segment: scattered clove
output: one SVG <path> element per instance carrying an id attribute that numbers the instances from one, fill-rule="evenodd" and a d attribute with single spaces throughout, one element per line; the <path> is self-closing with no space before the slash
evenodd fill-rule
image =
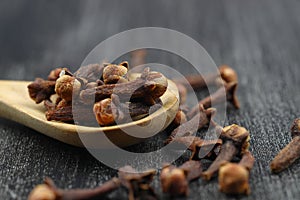
<path id="1" fill-rule="evenodd" d="M 65 200 L 85 200 L 93 198 L 98 198 L 107 194 L 115 190 L 120 187 L 120 183 L 119 179 L 115 178 L 114 178 L 104 183 L 100 186 L 96 188 L 92 189 L 81 189 L 65 190 L 57 188 L 56 187 L 53 182 L 50 178 L 46 178 L 43 184 L 36 186 L 31 192 L 28 197 L 28 200 L 60 200 L 58 199 Z"/>
<path id="2" fill-rule="evenodd" d="M 211 107 L 212 103 L 214 104 L 218 104 L 223 102 L 224 99 L 226 99 L 234 105 L 234 107 L 238 109 L 240 106 L 240 104 L 236 95 L 237 86 L 237 82 L 231 82 L 227 84 L 225 84 L 225 93 L 223 92 L 223 88 L 218 89 L 218 90 L 211 95 L 199 101 L 198 105 L 194 106 L 191 110 L 191 111 L 187 113 L 188 118 L 190 118 L 194 116 L 198 111 L 199 107 L 203 105 L 204 108 L 206 109 Z"/>
<path id="3" fill-rule="evenodd" d="M 214 115 L 216 111 L 216 109 L 212 108 L 205 110 L 203 106 L 200 104 L 199 106 L 200 112 L 196 114 L 193 118 L 188 121 L 184 123 L 183 123 L 175 129 L 174 129 L 169 137 L 166 141 L 166 143 L 169 143 L 170 142 L 176 137 L 190 136 L 198 130 L 202 128 L 211 122 L 211 120 Z"/>
<path id="4" fill-rule="evenodd" d="M 185 76 L 185 79 L 176 79 L 173 81 L 177 84 L 181 84 L 187 88 L 191 88 L 189 86 L 193 89 L 195 90 L 207 87 L 207 85 L 215 85 L 219 86 L 228 83 L 237 82 L 238 80 L 237 74 L 232 68 L 227 65 L 221 65 L 219 68 L 219 73 L 221 74 L 215 73 L 217 74 L 209 74 L 202 76 L 198 74 Z"/>
<path id="5" fill-rule="evenodd" d="M 221 139 L 209 140 L 204 140 L 198 137 L 191 136 L 187 136 L 185 137 L 177 137 L 172 140 L 173 143 L 177 143 L 185 145 L 192 153 L 190 159 L 191 160 L 200 160 L 202 159 L 215 160 L 215 159 L 218 155 L 222 144 L 222 140 Z M 204 154 L 204 156 L 201 152 L 201 155 L 199 155 L 200 149 Z"/>
<path id="6" fill-rule="evenodd" d="M 113 93 L 117 95 L 121 98 L 141 99 L 147 100 L 151 99 L 155 101 L 158 98 L 163 95 L 167 88 L 168 84 L 167 80 L 165 76 L 158 72 L 150 72 L 147 67 L 142 74 L 141 77 L 127 83 L 108 84 L 99 86 L 94 89 L 90 89 L 82 90 L 80 94 L 80 99 L 81 97 L 82 102 L 89 104 L 95 101 L 97 102 L 103 99 L 110 97 Z"/>
<path id="7" fill-rule="evenodd" d="M 40 78 L 36 78 L 35 81 L 27 86 L 28 87 L 28 91 L 31 98 L 32 99 L 38 104 L 45 100 L 49 100 L 52 95 L 55 94 L 55 81 L 47 81 Z"/>
<path id="8" fill-rule="evenodd" d="M 188 194 L 188 183 L 200 177 L 202 170 L 201 163 L 197 161 L 187 161 L 182 165 L 178 168 L 172 165 L 167 165 L 163 167 L 160 177 L 161 185 L 163 192 L 166 193 L 170 194 L 172 196 L 187 196 Z"/>
<path id="9" fill-rule="evenodd" d="M 220 75 L 223 80 L 227 83 L 238 82 L 238 78 L 237 74 L 230 66 L 226 65 L 221 65 L 219 68 Z"/>
<path id="10" fill-rule="evenodd" d="M 249 180 L 249 174 L 254 164 L 255 159 L 254 158 L 250 152 L 246 152 L 243 156 L 241 161 L 238 164 L 234 163 L 227 162 L 223 163 L 220 167 L 219 174 L 219 187 L 220 191 L 225 193 L 228 194 L 244 194 L 249 195 L 250 193 Z"/>
<path id="11" fill-rule="evenodd" d="M 291 132 L 292 140 L 285 148 L 281 150 L 278 154 L 273 160 L 270 165 L 271 171 L 274 173 L 278 173 L 289 167 L 292 164 L 298 159 L 300 158 L 300 118 L 298 118 L 294 120 L 294 121 L 291 128 Z"/>
<path id="12" fill-rule="evenodd" d="M 154 191 L 150 185 L 156 172 L 155 170 L 150 170 L 140 173 L 139 173 L 134 169 L 130 166 L 126 166 L 121 168 L 120 168 L 118 173 L 121 183 L 128 191 L 128 199 L 131 200 L 140 200 L 144 199 L 153 200 L 157 199 L 156 195 Z"/>
<path id="13" fill-rule="evenodd" d="M 221 149 L 217 157 L 207 170 L 202 174 L 204 179 L 209 180 L 211 179 L 214 174 L 218 171 L 222 163 L 226 161 L 231 161 L 235 156 L 240 154 L 243 155 L 248 150 L 249 146 L 249 142 L 250 138 L 249 133 L 246 129 L 240 126 L 234 124 L 223 128 L 222 132 L 220 136 L 223 142 Z"/>

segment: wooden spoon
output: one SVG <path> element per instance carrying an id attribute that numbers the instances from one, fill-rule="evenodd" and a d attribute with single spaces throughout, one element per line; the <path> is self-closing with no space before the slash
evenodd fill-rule
<path id="1" fill-rule="evenodd" d="M 156 130 L 155 126 L 163 121 L 163 130 L 171 123 L 175 116 L 179 107 L 179 100 L 177 87 L 172 81 L 168 80 L 168 87 L 166 92 L 161 98 L 163 105 L 162 107 L 150 115 L 142 119 L 124 124 L 105 127 L 94 127 L 78 126 L 61 122 L 47 121 L 45 117 L 45 109 L 43 104 L 35 104 L 33 100 L 29 97 L 27 86 L 30 82 L 20 81 L 6 81 L 2 80 L 0 83 L 0 116 L 20 123 L 48 136 L 68 144 L 80 147 L 97 148 L 107 148 L 112 147 L 107 144 L 107 140 L 100 138 L 104 137 L 108 137 L 112 142 L 120 147 L 126 147 L 140 142 L 153 135 Z M 142 127 L 147 125 L 147 128 L 140 133 L 142 137 L 134 137 L 128 134 L 133 131 L 136 126 Z M 81 139 L 84 139 L 84 146 L 82 141 Z M 94 139 L 96 135 L 97 140 Z"/>

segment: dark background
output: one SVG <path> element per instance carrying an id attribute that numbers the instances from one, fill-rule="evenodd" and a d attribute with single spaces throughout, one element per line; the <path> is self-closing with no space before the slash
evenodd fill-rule
<path id="1" fill-rule="evenodd" d="M 32 80 L 38 76 L 45 77 L 49 70 L 57 66 L 68 65 L 76 69 L 94 46 L 108 37 L 125 30 L 138 27 L 153 26 L 173 29 L 188 35 L 204 46 L 217 65 L 226 63 L 238 71 L 240 82 L 238 94 L 241 102 L 241 110 L 228 109 L 228 119 L 227 124 L 236 123 L 247 128 L 251 134 L 251 149 L 256 159 L 250 182 L 252 192 L 249 197 L 238 197 L 244 199 L 300 199 L 300 164 L 299 159 L 292 167 L 278 175 L 272 175 L 269 170 L 269 163 L 276 153 L 290 141 L 289 127 L 293 119 L 300 116 L 300 97 L 299 93 L 300 73 L 299 67 L 300 59 L 300 2 L 275 0 L 263 1 L 259 0 L 243 1 L 238 0 L 216 1 L 147 1 L 58 1 L 34 1 L 0 1 L 0 79 Z M 52 177 L 57 185 L 64 188 L 94 187 L 116 175 L 116 171 L 105 166 L 91 156 L 86 150 L 70 146 L 49 138 L 19 124 L 0 118 L 0 199 L 25 199 L 32 188 L 47 176 Z M 189 199 L 236 199 L 218 192 L 217 178 L 208 183 L 201 180 L 191 183 Z M 119 190 L 108 197 L 114 199 L 126 199 L 125 190 Z M 159 182 L 155 178 L 154 187 L 162 199 Z M 145 149 L 150 148 L 151 142 L 144 144 Z"/>

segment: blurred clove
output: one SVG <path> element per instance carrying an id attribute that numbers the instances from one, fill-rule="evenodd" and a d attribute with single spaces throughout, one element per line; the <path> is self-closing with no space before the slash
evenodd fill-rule
<path id="1" fill-rule="evenodd" d="M 278 173 L 289 167 L 292 164 L 298 159 L 300 158 L 300 118 L 296 119 L 295 119 L 292 125 L 291 130 L 292 141 L 283 149 L 279 152 L 277 156 L 274 158 L 270 165 L 271 171 L 274 173 Z"/>
<path id="2" fill-rule="evenodd" d="M 50 178 L 46 178 L 44 182 L 44 184 L 38 185 L 32 190 L 28 197 L 28 200 L 60 200 L 58 199 L 65 200 L 85 200 L 93 198 L 98 198 L 107 194 L 117 189 L 120 185 L 120 181 L 116 178 L 114 178 L 104 183 L 100 186 L 96 188 L 92 189 L 81 189 L 65 190 L 57 188 L 56 187 L 53 182 Z"/>
<path id="3" fill-rule="evenodd" d="M 222 163 L 226 161 L 231 161 L 236 155 L 243 154 L 248 150 L 249 146 L 249 142 L 250 138 L 249 133 L 246 129 L 240 126 L 234 124 L 223 128 L 223 130 L 220 136 L 223 142 L 219 154 L 215 160 L 206 171 L 202 174 L 204 179 L 209 180 L 210 180 L 213 175 L 218 171 Z"/>
<path id="4" fill-rule="evenodd" d="M 238 79 L 237 74 L 232 68 L 227 65 L 221 65 L 219 68 L 219 73 L 212 74 L 208 74 L 203 76 L 199 74 L 192 75 L 188 75 L 183 79 L 176 79 L 173 81 L 177 84 L 181 84 L 187 88 L 191 88 L 195 90 L 201 89 L 206 87 L 209 85 L 215 85 L 219 86 L 227 83 L 238 82 Z"/>
<path id="5" fill-rule="evenodd" d="M 220 191 L 225 193 L 228 194 L 244 194 L 249 195 L 250 193 L 249 178 L 250 169 L 251 170 L 254 164 L 255 160 L 251 153 L 250 152 L 246 152 L 243 156 L 241 161 L 238 164 L 234 163 L 227 162 L 223 163 L 220 167 L 219 174 L 219 187 Z"/>
<path id="6" fill-rule="evenodd" d="M 127 166 L 120 168 L 118 173 L 121 183 L 128 191 L 129 192 L 128 197 L 129 200 L 140 200 L 144 199 L 153 200 L 157 199 L 156 195 L 154 191 L 150 185 L 156 172 L 155 170 L 150 170 L 140 173 L 139 173 L 134 169 L 130 166 Z"/>
<path id="7" fill-rule="evenodd" d="M 169 137 L 166 141 L 166 143 L 169 143 L 170 142 L 176 137 L 190 136 L 198 130 L 202 128 L 210 123 L 212 118 L 216 112 L 216 109 L 212 108 L 205 110 L 203 106 L 200 104 L 199 106 L 200 112 L 196 114 L 193 118 L 184 123 L 183 123 L 175 129 L 174 129 Z"/>
<path id="8" fill-rule="evenodd" d="M 202 170 L 201 163 L 198 161 L 187 161 L 182 165 L 178 168 L 173 165 L 165 165 L 163 168 L 160 176 L 161 186 L 164 193 L 168 193 L 171 196 L 187 196 L 188 194 L 188 183 L 200 177 Z"/>
<path id="9" fill-rule="evenodd" d="M 211 107 L 213 102 L 214 105 L 221 103 L 223 103 L 224 98 L 225 99 L 230 102 L 234 105 L 234 107 L 238 109 L 240 106 L 240 104 L 236 95 L 237 87 L 237 82 L 231 82 L 229 83 L 224 85 L 225 87 L 225 94 L 223 88 L 220 88 L 215 92 L 209 96 L 203 99 L 196 105 L 187 113 L 187 117 L 190 118 L 194 116 L 198 111 L 200 108 L 201 110 L 200 106 L 202 106 L 206 109 Z"/>
<path id="10" fill-rule="evenodd" d="M 191 160 L 199 160 L 203 159 L 214 160 L 218 155 L 222 144 L 222 140 L 221 139 L 209 140 L 204 140 L 198 137 L 191 136 L 188 136 L 184 137 L 177 137 L 172 140 L 173 143 L 177 143 L 185 145 L 192 153 L 190 159 Z M 201 155 L 199 155 L 200 151 L 201 149 Z"/>

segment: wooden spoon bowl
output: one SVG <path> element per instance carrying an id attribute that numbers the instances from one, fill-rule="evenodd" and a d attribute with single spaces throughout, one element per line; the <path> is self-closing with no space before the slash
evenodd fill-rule
<path id="1" fill-rule="evenodd" d="M 47 121 L 45 115 L 46 110 L 43 104 L 35 104 L 33 100 L 29 97 L 27 86 L 31 82 L 21 81 L 8 81 L 2 80 L 0 83 L 0 116 L 17 122 L 33 129 L 43 134 L 68 144 L 80 147 L 97 148 L 110 148 L 112 145 L 107 144 L 107 140 L 100 138 L 107 137 L 116 145 L 123 147 L 129 146 L 140 142 L 156 133 L 156 125 L 161 124 L 162 120 L 164 123 L 161 130 L 166 128 L 171 123 L 175 116 L 179 107 L 179 97 L 177 87 L 172 81 L 168 80 L 168 88 L 164 95 L 160 98 L 162 102 L 163 106 L 152 114 L 142 119 L 124 124 L 105 127 L 94 127 L 80 126 L 54 121 Z M 143 137 L 135 137 L 127 134 L 134 131 L 136 126 L 140 127 L 147 126 L 140 134 Z M 83 145 L 82 139 L 85 141 Z M 135 133 L 135 136 L 140 133 Z"/>

